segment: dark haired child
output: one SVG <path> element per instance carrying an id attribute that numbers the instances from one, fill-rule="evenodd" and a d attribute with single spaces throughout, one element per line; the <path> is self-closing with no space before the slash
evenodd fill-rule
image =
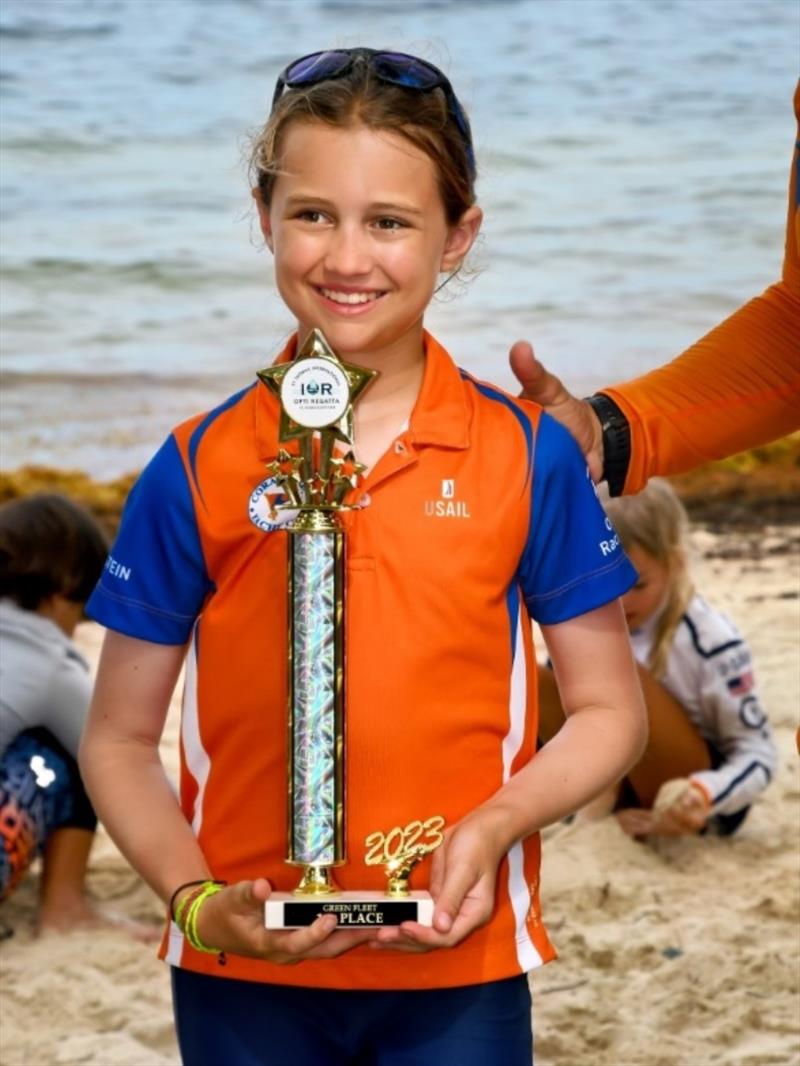
<path id="1" fill-rule="evenodd" d="M 80 925 L 120 922 L 101 913 L 86 895 L 85 880 L 97 819 L 84 788 L 76 761 L 79 742 L 90 702 L 91 686 L 88 664 L 71 639 L 91 591 L 101 572 L 108 552 L 105 537 L 91 516 L 67 498 L 53 494 L 37 494 L 0 505 L 0 826 L 0 899 L 8 898 L 34 859 L 43 857 L 38 916 L 39 929 L 64 931 Z"/>
<path id="2" fill-rule="evenodd" d="M 644 745 L 644 711 L 619 599 L 636 577 L 621 549 L 607 549 L 606 522 L 579 452 L 567 433 L 532 404 L 517 401 L 463 373 L 423 326 L 423 314 L 443 276 L 457 271 L 481 227 L 469 123 L 448 81 L 434 66 L 402 53 L 348 48 L 302 57 L 281 73 L 268 122 L 253 147 L 253 192 L 265 241 L 274 256 L 277 287 L 298 328 L 278 360 L 289 361 L 312 328 L 320 328 L 341 359 L 380 372 L 355 409 L 355 451 L 368 473 L 349 498 L 347 585 L 348 861 L 336 871 L 342 888 L 384 888 L 381 870 L 363 864 L 363 839 L 377 828 L 443 815 L 447 825 L 442 844 L 416 874 L 436 900 L 432 926 L 339 931 L 330 913 L 300 930 L 266 930 L 262 908 L 272 889 L 292 889 L 294 872 L 285 864 L 286 532 L 263 504 L 271 486 L 264 466 L 278 450 L 278 401 L 257 383 L 175 430 L 133 488 L 108 568 L 88 607 L 108 629 L 80 763 L 103 821 L 131 862 L 174 909 L 161 954 L 171 963 L 178 1038 L 186 1064 L 333 1066 L 369 1061 L 384 1066 L 531 1066 L 529 970 L 554 956 L 539 911 L 539 829 L 582 805 L 624 773 Z M 536 687 L 530 616 L 541 622 L 569 719 L 553 742 L 536 754 Z M 168 702 L 186 656 L 180 806 L 169 788 L 157 753 Z"/>

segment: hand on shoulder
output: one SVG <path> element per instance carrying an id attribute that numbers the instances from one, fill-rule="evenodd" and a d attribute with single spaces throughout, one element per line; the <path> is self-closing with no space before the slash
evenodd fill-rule
<path id="1" fill-rule="evenodd" d="M 522 388 L 521 398 L 538 403 L 552 417 L 561 423 L 574 437 L 585 457 L 593 480 L 599 483 L 603 470 L 603 442 L 600 421 L 589 403 L 574 396 L 568 391 L 560 379 L 550 372 L 536 359 L 532 346 L 526 341 L 517 341 L 511 346 L 509 358 L 511 367 Z"/>

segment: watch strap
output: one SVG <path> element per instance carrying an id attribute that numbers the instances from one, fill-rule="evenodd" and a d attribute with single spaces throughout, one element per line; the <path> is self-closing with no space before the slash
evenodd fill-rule
<path id="1" fill-rule="evenodd" d="M 630 460 L 631 444 L 630 425 L 625 415 L 616 403 L 608 396 L 602 393 L 598 393 L 586 398 L 601 423 L 603 447 L 603 466 L 602 477 L 607 483 L 610 496 L 614 497 L 622 494 Z"/>

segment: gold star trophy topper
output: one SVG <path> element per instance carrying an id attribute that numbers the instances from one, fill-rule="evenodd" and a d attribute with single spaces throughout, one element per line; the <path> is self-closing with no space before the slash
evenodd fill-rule
<path id="1" fill-rule="evenodd" d="M 342 510 L 344 497 L 365 467 L 357 462 L 351 449 L 343 458 L 333 458 L 333 450 L 336 440 L 352 446 L 354 437 L 353 405 L 378 372 L 341 361 L 333 350 L 320 330 L 315 328 L 309 333 L 293 360 L 259 371 L 257 377 L 280 401 L 279 443 L 298 439 L 301 453 L 297 458 L 283 448 L 268 468 L 282 485 L 290 502 L 286 505 L 295 509 Z M 313 440 L 317 433 L 320 441 L 319 458 L 316 468 L 313 461 Z"/>

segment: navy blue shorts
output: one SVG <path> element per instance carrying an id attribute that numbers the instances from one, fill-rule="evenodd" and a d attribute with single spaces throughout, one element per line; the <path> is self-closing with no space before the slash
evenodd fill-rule
<path id="1" fill-rule="evenodd" d="M 184 1066 L 456 1066 L 531 1066 L 533 1059 L 530 992 L 526 976 L 457 988 L 411 991 L 348 991 L 280 986 L 211 976 L 172 968 L 172 989 L 178 1041 Z"/>
<path id="2" fill-rule="evenodd" d="M 46 729 L 38 728 L 19 733 L 0 758 L 0 900 L 10 894 L 34 859 L 41 855 L 51 834 L 58 829 L 70 827 L 95 831 L 97 819 L 82 783 L 76 760 Z"/>

